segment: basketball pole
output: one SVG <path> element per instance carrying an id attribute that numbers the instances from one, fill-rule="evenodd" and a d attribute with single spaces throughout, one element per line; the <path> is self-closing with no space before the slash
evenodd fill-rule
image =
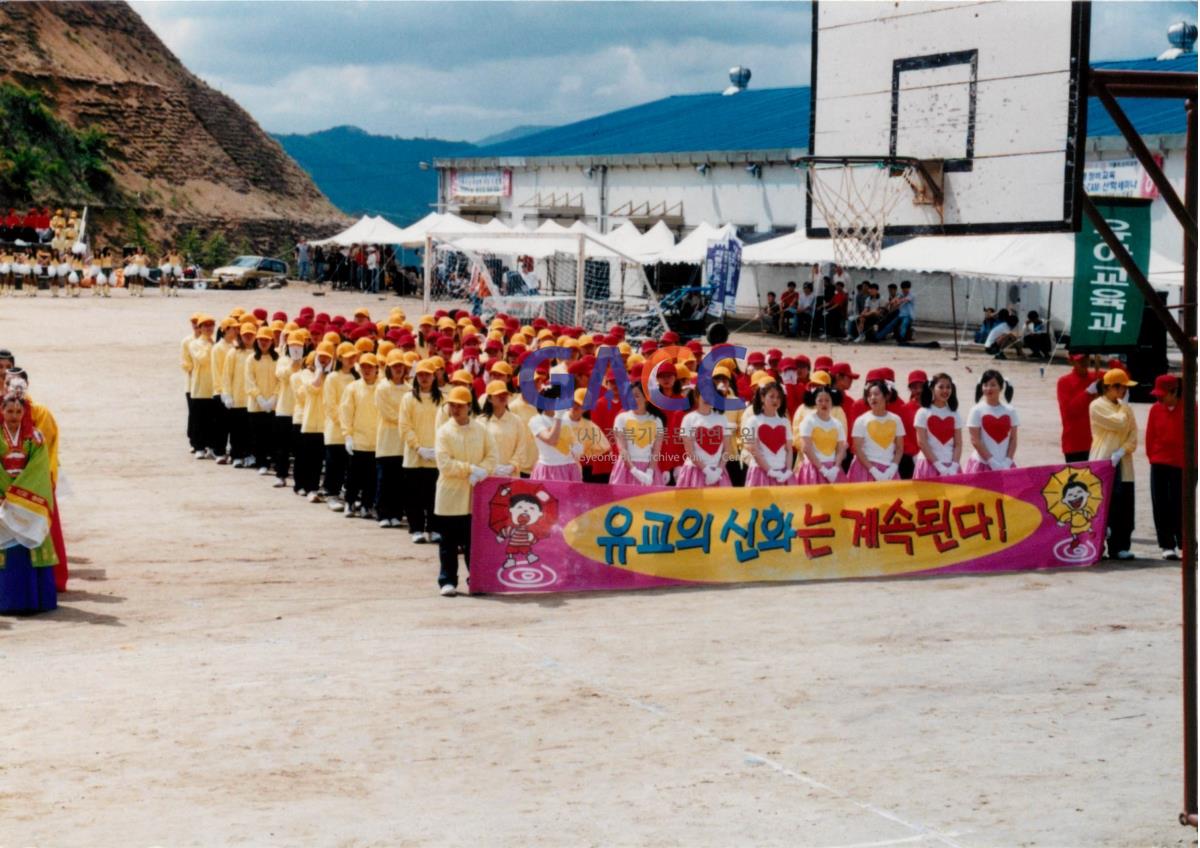
<path id="1" fill-rule="evenodd" d="M 1197 330 L 1196 222 L 1197 198 L 1196 74 L 1089 70 L 1088 87 L 1106 109 L 1184 230 L 1183 328 L 1176 321 L 1084 191 L 1078 190 L 1082 208 L 1182 353 L 1182 368 L 1185 458 L 1183 471 L 1182 514 L 1183 555 L 1181 565 L 1183 685 L 1184 803 L 1179 824 L 1197 826 L 1196 574 Z M 1187 123 L 1184 202 L 1180 202 L 1177 193 L 1119 105 L 1117 97 L 1184 99 Z"/>

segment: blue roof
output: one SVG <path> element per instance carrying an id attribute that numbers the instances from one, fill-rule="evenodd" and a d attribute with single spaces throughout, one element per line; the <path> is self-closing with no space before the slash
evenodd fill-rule
<path id="1" fill-rule="evenodd" d="M 733 96 L 710 93 L 673 96 L 477 149 L 468 154 L 471 158 L 553 156 L 588 156 L 807 148 L 811 91 L 808 86 L 771 89 L 749 89 Z M 1121 106 L 1143 135 L 1184 133 L 1187 125 L 1182 101 L 1121 99 Z M 1172 60 L 1149 59 L 1093 63 L 1093 67 L 1108 69 L 1197 72 L 1197 54 L 1188 54 Z M 1088 137 L 1120 135 L 1108 114 L 1095 98 L 1089 98 Z"/>

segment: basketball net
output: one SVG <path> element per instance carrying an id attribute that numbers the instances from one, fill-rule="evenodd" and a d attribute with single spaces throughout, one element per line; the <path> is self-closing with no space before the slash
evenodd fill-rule
<path id="1" fill-rule="evenodd" d="M 881 163 L 809 163 L 808 191 L 813 205 L 817 208 L 829 229 L 837 263 L 845 267 L 874 267 L 879 261 L 887 219 L 901 197 L 910 192 L 918 178 L 912 166 Z"/>

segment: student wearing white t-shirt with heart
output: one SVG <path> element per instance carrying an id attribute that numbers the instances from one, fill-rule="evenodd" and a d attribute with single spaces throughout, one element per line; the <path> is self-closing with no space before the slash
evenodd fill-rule
<path id="1" fill-rule="evenodd" d="M 974 450 L 964 467 L 964 472 L 969 473 L 992 470 L 1004 470 L 1016 467 L 1014 459 L 1018 442 L 1019 415 L 1011 403 L 1014 388 L 1006 382 L 998 370 L 990 369 L 984 372 L 976 389 L 976 403 L 969 412 L 966 422 L 970 439 Z"/>
<path id="2" fill-rule="evenodd" d="M 621 412 L 614 420 L 613 435 L 619 454 L 609 478 L 609 484 L 639 486 L 666 485 L 657 462 L 664 434 L 664 428 L 662 420 L 649 410 L 641 382 L 636 382 L 629 388 L 633 397 L 634 409 Z"/>
<path id="3" fill-rule="evenodd" d="M 687 392 L 691 410 L 681 421 L 682 439 L 686 456 L 684 464 L 677 473 L 676 488 L 729 487 L 731 483 L 725 465 L 731 449 L 732 425 L 724 414 L 717 412 L 702 396 L 699 390 L 693 387 Z"/>
<path id="4" fill-rule="evenodd" d="M 841 466 L 847 451 L 847 434 L 844 424 L 833 413 L 840 408 L 842 398 L 839 390 L 814 382 L 806 393 L 804 399 L 804 407 L 812 409 L 801 421 L 798 434 L 801 448 L 801 456 L 797 463 L 796 482 L 801 485 L 812 485 L 845 482 L 847 478 Z"/>
<path id="5" fill-rule="evenodd" d="M 921 407 L 916 414 L 914 424 L 919 453 L 916 459 L 912 479 L 923 480 L 953 475 L 961 473 L 961 458 L 963 443 L 963 420 L 957 411 L 958 403 L 956 388 L 949 374 L 937 373 L 921 389 Z"/>
<path id="6" fill-rule="evenodd" d="M 899 416 L 887 410 L 888 401 L 895 398 L 895 393 L 884 380 L 874 380 L 867 383 L 864 392 L 864 399 L 867 409 L 856 418 L 851 432 L 854 458 L 848 473 L 849 482 L 885 481 L 899 479 L 899 463 L 903 453 L 903 438 L 906 432 L 904 425 Z"/>
<path id="7" fill-rule="evenodd" d="M 783 389 L 774 381 L 763 381 L 755 392 L 751 412 L 742 419 L 741 428 L 745 445 L 744 453 L 749 458 L 745 486 L 774 486 L 795 484 L 791 471 L 793 459 L 792 435 L 790 421 L 781 412 L 785 407 L 785 397 Z"/>
<path id="8" fill-rule="evenodd" d="M 569 420 L 569 409 L 560 410 L 542 409 L 531 418 L 528 425 L 538 452 L 538 459 L 530 475 L 530 479 L 551 480 L 570 482 L 582 482 L 582 470 L 578 460 L 572 426 Z M 560 397 L 559 385 L 551 385 L 542 391 L 541 396 L 545 403 L 556 400 Z"/>

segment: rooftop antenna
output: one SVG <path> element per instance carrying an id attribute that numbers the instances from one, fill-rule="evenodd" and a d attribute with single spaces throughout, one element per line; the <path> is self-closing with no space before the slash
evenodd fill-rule
<path id="1" fill-rule="evenodd" d="M 731 85 L 723 91 L 723 95 L 727 96 L 734 95 L 746 89 L 751 77 L 751 70 L 747 67 L 738 65 L 730 69 L 729 74 Z"/>

